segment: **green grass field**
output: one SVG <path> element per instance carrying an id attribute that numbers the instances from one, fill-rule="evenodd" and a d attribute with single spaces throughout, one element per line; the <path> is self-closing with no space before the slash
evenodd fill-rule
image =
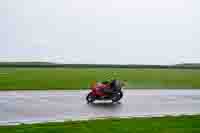
<path id="1" fill-rule="evenodd" d="M 40 124 L 27 125 L 9 126 L 0 126 L 0 132 L 3 133 L 200 133 L 200 116 L 196 115 L 197 116 L 181 116 L 177 117 L 145 118 L 139 118 L 121 119 L 117 119 L 95 120 L 89 121 L 75 122 L 52 123 Z"/>
<path id="2" fill-rule="evenodd" d="M 200 70 L 176 69 L 128 69 L 120 68 L 122 69 L 114 68 L 72 68 L 0 68 L 0 90 L 34 90 L 57 89 L 79 89 L 88 88 L 90 84 L 93 80 L 97 80 L 101 81 L 103 80 L 110 79 L 112 76 L 116 78 L 124 80 L 127 80 L 127 88 L 133 88 L 137 89 L 144 88 L 181 88 L 196 89 L 200 88 Z M 117 73 L 114 76 L 113 73 Z"/>

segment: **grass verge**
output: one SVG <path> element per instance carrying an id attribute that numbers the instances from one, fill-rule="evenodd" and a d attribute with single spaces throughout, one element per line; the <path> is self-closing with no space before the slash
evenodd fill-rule
<path id="1" fill-rule="evenodd" d="M 28 125 L 6 126 L 0 126 L 0 132 L 3 133 L 200 133 L 200 115 L 195 115 L 193 116 L 187 116 L 167 117 L 141 118 L 119 119 L 94 120 L 78 122 L 73 122 L 53 123 L 38 124 Z"/>
<path id="2" fill-rule="evenodd" d="M 95 80 L 99 80 L 100 81 L 110 79 L 114 77 L 118 79 L 127 80 L 127 88 L 141 89 L 142 88 L 167 88 L 171 89 L 176 88 L 176 89 L 181 88 L 196 89 L 200 88 L 200 70 L 178 69 L 142 69 L 108 68 L 52 68 L 0 68 L 0 90 L 49 90 L 62 89 L 66 90 L 73 89 L 80 89 L 89 88 L 91 82 Z"/>

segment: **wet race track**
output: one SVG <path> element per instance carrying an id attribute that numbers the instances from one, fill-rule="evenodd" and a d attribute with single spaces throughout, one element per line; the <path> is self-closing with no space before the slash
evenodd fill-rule
<path id="1" fill-rule="evenodd" d="M 171 115 L 194 114 L 200 114 L 200 90 L 125 90 L 123 99 L 121 100 L 121 104 L 113 104 L 107 100 L 106 102 L 100 101 L 95 102 L 95 104 L 86 104 L 85 96 L 87 95 L 88 91 L 4 91 L 0 92 L 0 125 L 4 125 L 20 123 L 31 123 L 53 121 L 74 120 L 87 119 L 91 119 L 99 117 L 137 117 L 150 116 Z"/>

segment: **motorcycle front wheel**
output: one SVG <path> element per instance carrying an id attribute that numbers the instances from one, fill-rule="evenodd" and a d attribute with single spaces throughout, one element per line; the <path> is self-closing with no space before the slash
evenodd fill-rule
<path id="1" fill-rule="evenodd" d="M 90 104 L 88 103 L 93 103 L 95 101 L 95 97 L 92 93 L 91 91 L 87 96 L 86 99 L 87 103 Z"/>

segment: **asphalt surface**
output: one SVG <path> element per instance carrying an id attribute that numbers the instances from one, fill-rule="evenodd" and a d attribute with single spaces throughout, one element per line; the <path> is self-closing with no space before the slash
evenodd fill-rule
<path id="1" fill-rule="evenodd" d="M 156 116 L 169 115 L 196 114 L 200 114 L 200 90 L 124 90 L 124 97 L 121 101 L 121 104 L 112 104 L 108 101 L 104 102 L 102 101 L 98 101 L 94 104 L 90 105 L 86 104 L 85 96 L 89 91 L 4 91 L 0 92 L 0 125 L 6 125 L 22 123 L 32 123 L 52 121 L 75 120 L 87 119 L 91 119 L 99 117 L 130 117 Z"/>

